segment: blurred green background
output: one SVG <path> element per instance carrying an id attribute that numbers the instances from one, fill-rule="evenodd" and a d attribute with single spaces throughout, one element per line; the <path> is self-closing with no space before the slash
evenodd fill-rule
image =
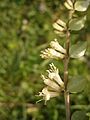
<path id="1" fill-rule="evenodd" d="M 61 38 L 54 33 L 52 25 L 54 21 L 58 19 L 58 18 L 67 19 L 68 13 L 67 9 L 63 5 L 64 0 L 52 0 L 54 1 L 46 0 L 0 0 L 0 120 L 47 120 L 65 120 L 65 109 L 64 100 L 63 96 L 58 97 L 51 100 L 47 103 L 47 106 L 44 105 L 44 101 L 36 104 L 36 103 L 40 98 L 36 96 L 40 90 L 41 91 L 44 86 L 43 82 L 40 77 L 41 73 L 44 73 L 47 68 L 48 70 L 48 63 L 53 62 L 59 67 L 61 76 L 63 76 L 63 65 L 62 61 L 46 60 L 42 60 L 40 57 L 40 51 L 44 49 L 48 46 L 49 42 L 56 37 L 63 46 L 65 42 L 65 38 Z M 76 94 L 71 96 L 71 110 L 72 114 L 75 110 L 80 110 L 84 109 L 86 112 L 90 112 L 90 39 L 90 12 L 89 8 L 86 13 L 82 13 L 87 15 L 87 20 L 85 29 L 84 29 L 79 32 L 72 33 L 71 40 L 72 45 L 78 41 L 88 41 L 87 51 L 85 55 L 82 59 L 76 60 L 72 59 L 69 66 L 69 70 L 70 76 L 77 75 L 83 75 L 87 82 L 87 86 L 85 90 L 81 93 Z M 81 15 L 81 13 L 76 13 Z"/>

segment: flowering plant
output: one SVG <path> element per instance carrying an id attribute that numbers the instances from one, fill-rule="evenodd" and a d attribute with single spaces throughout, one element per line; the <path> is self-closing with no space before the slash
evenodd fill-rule
<path id="1" fill-rule="evenodd" d="M 70 58 L 78 58 L 82 57 L 85 53 L 86 49 L 86 42 L 79 42 L 73 45 L 70 44 L 70 40 L 71 32 L 73 31 L 77 31 L 82 30 L 85 24 L 86 19 L 86 15 L 81 17 L 80 18 L 77 14 L 76 16 L 76 11 L 81 12 L 82 12 L 86 11 L 90 3 L 90 1 L 88 0 L 84 0 L 80 1 L 76 0 L 66 0 L 64 3 L 65 6 L 69 11 L 68 21 L 66 22 L 62 21 L 64 20 L 58 19 L 53 25 L 55 33 L 59 35 L 61 37 L 66 37 L 65 48 L 61 46 L 57 40 L 56 38 L 55 40 L 50 42 L 50 48 L 48 48 L 43 51 L 41 51 L 41 57 L 47 59 L 54 59 L 59 60 L 59 59 L 64 61 L 64 74 L 63 78 L 60 77 L 58 68 L 52 63 L 50 65 L 50 69 L 46 71 L 48 72 L 47 76 L 43 75 L 42 74 L 42 78 L 43 80 L 45 85 L 46 85 L 40 93 L 39 91 L 39 96 L 42 96 L 45 101 L 45 103 L 52 98 L 55 97 L 59 96 L 62 91 L 63 93 L 65 98 L 66 114 L 66 120 L 74 120 L 73 117 L 74 116 L 78 114 L 80 112 L 75 113 L 71 118 L 70 109 L 70 94 L 77 92 L 81 92 L 84 88 L 84 87 L 80 89 L 76 88 L 81 84 L 81 82 L 83 79 L 79 77 L 78 78 L 77 86 L 75 85 L 72 87 L 74 83 L 69 81 L 69 77 L 68 70 L 69 66 Z"/>

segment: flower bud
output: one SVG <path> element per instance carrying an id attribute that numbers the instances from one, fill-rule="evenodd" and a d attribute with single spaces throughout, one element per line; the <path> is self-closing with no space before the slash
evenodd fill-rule
<path id="1" fill-rule="evenodd" d="M 57 24 L 65 28 L 66 28 L 66 23 L 60 19 L 59 18 L 56 22 Z"/>
<path id="2" fill-rule="evenodd" d="M 72 0 L 67 0 L 67 3 L 72 7 L 73 7 L 73 3 Z"/>
<path id="3" fill-rule="evenodd" d="M 71 0 L 67 0 L 64 4 L 67 9 L 72 10 L 73 10 L 73 4 Z"/>
<path id="4" fill-rule="evenodd" d="M 54 29 L 55 29 L 62 32 L 63 31 L 65 30 L 64 27 L 63 27 L 56 23 L 53 24 Z"/>

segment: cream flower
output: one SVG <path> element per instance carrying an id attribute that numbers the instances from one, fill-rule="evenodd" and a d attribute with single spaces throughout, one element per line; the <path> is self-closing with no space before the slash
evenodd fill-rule
<path id="1" fill-rule="evenodd" d="M 63 59 L 65 55 L 60 53 L 55 50 L 51 48 L 48 48 L 43 51 L 41 51 L 41 56 L 40 54 L 41 57 L 46 59 L 49 58 L 54 59 L 52 58 L 57 59 L 59 59 L 57 58 Z"/>
<path id="2" fill-rule="evenodd" d="M 42 92 L 39 92 L 39 96 L 43 96 L 43 98 L 45 101 L 46 104 L 46 101 L 50 100 L 50 98 L 52 98 L 60 95 L 58 94 L 60 93 L 56 92 L 49 91 L 47 87 L 46 87 L 44 88 L 43 88 Z"/>
<path id="3" fill-rule="evenodd" d="M 58 42 L 56 38 L 54 41 L 51 41 L 50 46 L 54 49 L 60 52 L 65 54 L 66 53 L 66 49 L 64 49 Z"/>
<path id="4" fill-rule="evenodd" d="M 43 75 L 41 76 L 46 86 L 47 87 L 43 88 L 42 92 L 39 92 L 39 96 L 43 96 L 43 98 L 45 101 L 45 102 L 49 100 L 51 100 L 49 99 L 53 97 L 60 96 L 58 95 L 62 92 L 60 91 L 64 91 L 64 87 L 65 89 L 64 84 L 64 83 L 61 78 L 60 78 L 58 69 L 55 67 L 53 63 L 51 65 L 50 63 L 50 68 L 48 71 L 47 69 L 48 75 L 46 76 Z"/>
<path id="5" fill-rule="evenodd" d="M 53 63 L 51 64 L 50 65 L 50 69 L 48 71 L 47 69 L 48 75 L 49 78 L 54 80 L 55 81 L 63 88 L 64 88 L 64 83 L 61 78 L 59 74 L 59 72 L 57 68 L 55 67 Z"/>
<path id="6" fill-rule="evenodd" d="M 46 77 L 43 75 L 41 76 L 44 81 L 45 85 L 49 86 L 49 87 L 53 89 L 51 90 L 57 91 L 61 91 L 61 89 L 59 85 L 53 81 L 48 78 L 44 78 Z"/>

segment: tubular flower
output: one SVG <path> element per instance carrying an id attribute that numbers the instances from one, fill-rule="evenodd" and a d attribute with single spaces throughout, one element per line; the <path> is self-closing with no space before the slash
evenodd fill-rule
<path id="1" fill-rule="evenodd" d="M 43 51 L 41 51 L 41 56 L 40 54 L 41 57 L 46 59 L 50 58 L 53 59 L 53 58 L 57 59 L 61 58 L 59 59 L 63 59 L 65 55 L 61 53 L 60 53 L 55 50 L 51 48 L 48 48 Z"/>
<path id="2" fill-rule="evenodd" d="M 60 91 L 64 91 L 64 83 L 61 78 L 60 78 L 58 69 L 55 67 L 53 63 L 51 65 L 50 63 L 50 68 L 48 71 L 47 69 L 48 75 L 46 76 L 43 75 L 41 76 L 46 86 L 47 87 L 43 88 L 43 89 L 40 93 L 39 91 L 39 96 L 43 96 L 43 98 L 45 101 L 45 102 L 49 100 L 51 100 L 49 99 L 53 97 L 60 96 L 58 95 L 62 92 Z"/>
<path id="3" fill-rule="evenodd" d="M 48 74 L 48 76 L 51 80 L 52 79 L 62 87 L 60 88 L 64 88 L 64 83 L 61 78 L 59 74 L 59 72 L 57 68 L 55 67 L 53 63 L 50 64 L 50 68 L 51 69 L 47 70 Z"/>
<path id="4" fill-rule="evenodd" d="M 51 41 L 50 46 L 54 49 L 60 52 L 65 54 L 66 53 L 66 49 L 64 49 L 58 42 L 56 38 L 54 41 Z"/>
<path id="5" fill-rule="evenodd" d="M 42 92 L 39 92 L 39 96 L 43 96 L 43 98 L 45 101 L 46 104 L 46 101 L 51 100 L 49 99 L 60 95 L 59 94 L 58 92 L 49 91 L 47 87 L 46 87 L 44 88 L 43 88 Z"/>

